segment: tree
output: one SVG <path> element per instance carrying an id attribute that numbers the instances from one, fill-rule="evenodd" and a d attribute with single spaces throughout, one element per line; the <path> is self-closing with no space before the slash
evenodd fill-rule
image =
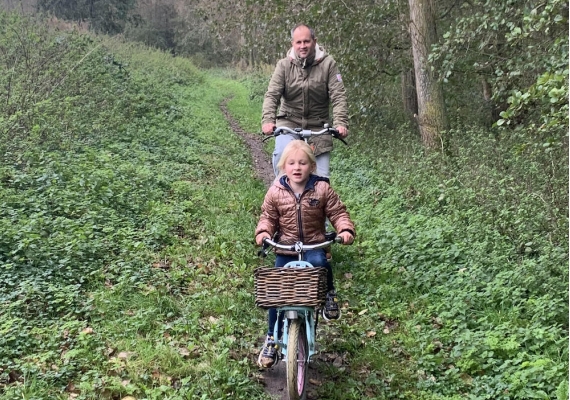
<path id="1" fill-rule="evenodd" d="M 561 140 L 567 135 L 568 114 L 568 0 L 510 0 L 506 1 L 486 0 L 464 2 L 453 10 L 453 22 L 443 34 L 441 43 L 433 48 L 432 58 L 441 64 L 442 76 L 446 79 L 455 79 L 461 81 L 483 82 L 482 93 L 488 115 L 507 133 L 512 128 L 519 134 L 525 131 L 529 139 L 533 137 L 548 142 Z"/>
<path id="2" fill-rule="evenodd" d="M 447 126 L 442 86 L 435 75 L 435 71 L 429 63 L 429 55 L 432 44 L 436 43 L 435 8 L 434 0 L 409 0 L 410 14 L 410 34 L 413 55 L 418 108 L 417 120 L 422 140 L 427 149 L 433 149 L 439 147 L 442 139 L 441 133 Z"/>
<path id="3" fill-rule="evenodd" d="M 177 17 L 174 1 L 170 0 L 163 1 L 151 0 L 138 0 L 136 9 L 137 20 L 127 26 L 125 30 L 125 38 L 132 40 L 139 41 L 151 46 L 174 52 L 175 44 L 174 40 Z"/>
<path id="4" fill-rule="evenodd" d="M 108 34 L 116 34 L 122 32 L 126 24 L 135 5 L 135 0 L 38 0 L 37 6 L 39 11 L 45 12 L 66 20 L 78 22 L 88 22 L 90 26 L 94 31 Z"/>

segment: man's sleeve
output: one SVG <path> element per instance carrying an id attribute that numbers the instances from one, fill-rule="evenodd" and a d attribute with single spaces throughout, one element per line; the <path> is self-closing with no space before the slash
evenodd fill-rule
<path id="1" fill-rule="evenodd" d="M 285 82 L 285 75 L 284 77 L 285 70 L 282 65 L 282 62 L 279 62 L 276 67 L 273 73 L 266 93 L 264 99 L 262 110 L 262 124 L 269 123 L 275 123 L 276 119 L 276 112 L 280 102 L 284 90 Z"/>
<path id="2" fill-rule="evenodd" d="M 340 72 L 337 66 L 336 61 L 332 60 L 329 66 L 329 74 L 328 78 L 329 82 L 329 97 L 330 97 L 333 110 L 333 127 L 342 126 L 348 128 L 348 107 L 345 89 Z"/>

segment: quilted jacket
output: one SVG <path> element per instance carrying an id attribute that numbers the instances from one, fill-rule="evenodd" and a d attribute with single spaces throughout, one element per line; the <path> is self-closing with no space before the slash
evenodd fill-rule
<path id="1" fill-rule="evenodd" d="M 327 178 L 311 175 L 303 193 L 297 198 L 287 182 L 287 177 L 283 176 L 272 185 L 266 194 L 262 207 L 262 212 L 255 233 L 256 237 L 259 233 L 266 232 L 272 237 L 279 231 L 279 242 L 285 244 L 292 244 L 298 241 L 308 244 L 315 244 L 325 241 L 325 221 L 327 217 L 337 232 L 348 231 L 355 235 L 355 227 L 344 205 L 337 194 L 331 187 Z M 275 250 L 279 254 L 295 254 L 280 250 Z"/>

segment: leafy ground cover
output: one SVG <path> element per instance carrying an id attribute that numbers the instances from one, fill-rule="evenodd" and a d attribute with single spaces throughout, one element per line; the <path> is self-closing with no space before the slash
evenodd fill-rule
<path id="1" fill-rule="evenodd" d="M 251 236 L 266 186 L 255 178 L 251 156 L 238 136 L 231 133 L 218 104 L 223 102 L 247 132 L 258 132 L 260 103 L 266 79 L 230 71 L 202 72 L 185 60 L 126 43 L 49 29 L 18 17 L 0 14 L 0 44 L 13 53 L 0 53 L 1 83 L 12 90 L 0 94 L 0 399 L 119 399 L 129 395 L 139 399 L 268 399 L 253 361 L 266 320 L 263 312 L 254 308 L 252 271 L 259 264 Z M 349 148 L 336 147 L 333 159 L 333 182 L 359 226 L 356 245 L 334 249 L 336 278 L 345 309 L 342 321 L 321 331 L 321 352 L 340 355 L 341 363 L 320 364 L 324 378 L 317 390 L 318 399 L 490 399 L 567 398 L 568 354 L 568 311 L 567 162 L 562 164 L 564 148 L 551 150 L 496 138 L 472 128 L 468 141 L 454 140 L 452 159 L 425 155 L 405 127 L 395 133 L 360 132 L 354 127 Z"/>
<path id="2" fill-rule="evenodd" d="M 2 26 L 18 32 L 31 31 L 37 38 L 35 46 L 41 51 L 65 42 L 68 49 L 52 61 L 40 58 L 30 62 L 75 65 L 74 69 L 58 88 L 33 98 L 36 112 L 26 112 L 30 105 L 18 103 L 18 95 L 6 95 L 1 128 L 3 142 L 0 200 L 1 323 L 0 346 L 0 391 L 2 399 L 119 398 L 131 394 L 139 398 L 261 398 L 264 389 L 250 378 L 249 348 L 257 344 L 252 322 L 262 317 L 251 313 L 253 252 L 251 240 L 255 210 L 264 185 L 253 180 L 249 157 L 236 135 L 231 135 L 217 105 L 225 93 L 212 90 L 204 75 L 186 61 L 152 51 L 70 33 L 52 32 L 23 20 L 3 15 Z M 3 36 L 10 48 L 28 45 L 16 37 Z M 20 87 L 33 86 L 26 74 L 12 75 L 21 79 Z M 3 69 L 10 71 L 10 59 L 5 57 Z M 14 136 L 13 121 L 17 121 L 19 137 Z"/>

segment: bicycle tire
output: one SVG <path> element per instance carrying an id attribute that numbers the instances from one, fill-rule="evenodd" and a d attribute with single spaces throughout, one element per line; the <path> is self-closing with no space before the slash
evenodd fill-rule
<path id="1" fill-rule="evenodd" d="M 307 378 L 308 364 L 308 358 L 309 350 L 305 324 L 303 319 L 289 320 L 289 328 L 287 348 L 287 388 L 290 400 L 305 400 L 307 393 L 306 389 L 308 384 Z"/>

